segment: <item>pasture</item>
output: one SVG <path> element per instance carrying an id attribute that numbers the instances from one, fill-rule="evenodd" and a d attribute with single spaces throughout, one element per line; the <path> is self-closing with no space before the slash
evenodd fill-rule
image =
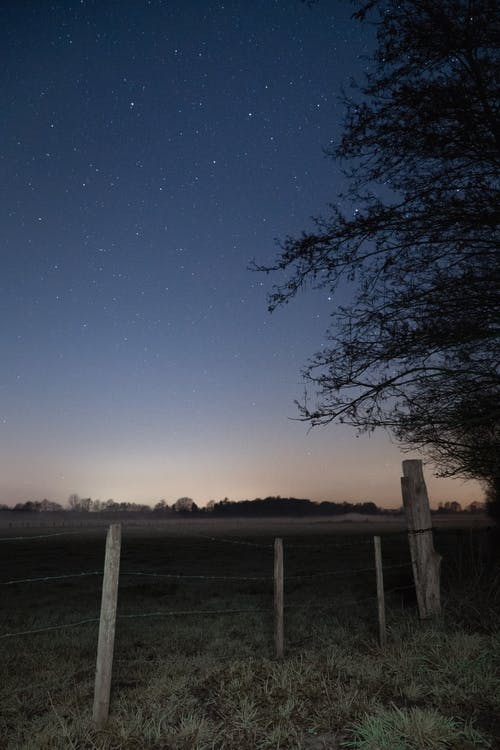
<path id="1" fill-rule="evenodd" d="M 488 531 L 449 521 L 435 529 L 435 547 L 442 555 L 443 618 L 438 622 L 421 623 L 417 616 L 407 541 L 400 517 L 369 521 L 321 519 L 183 519 L 143 523 L 124 520 L 110 718 L 105 731 L 94 731 L 91 720 L 106 524 L 83 527 L 16 526 L 2 528 L 0 548 L 1 569 L 0 662 L 0 748 L 7 750 L 140 750 L 338 750 L 349 747 L 365 750 L 457 750 L 500 747 L 500 661 L 498 564 Z M 285 568 L 285 658 L 280 662 L 273 655 L 273 540 L 283 537 Z M 382 650 L 378 644 L 372 534 L 381 534 L 387 607 L 388 645 Z"/>

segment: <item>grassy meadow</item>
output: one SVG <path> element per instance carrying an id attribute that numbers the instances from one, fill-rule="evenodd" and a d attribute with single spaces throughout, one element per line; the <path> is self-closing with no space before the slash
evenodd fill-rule
<path id="1" fill-rule="evenodd" d="M 4 528 L 1 535 L 0 682 L 0 749 L 5 750 L 211 750 L 341 750 L 469 750 L 473 748 L 500 748 L 500 602 L 498 567 L 487 530 L 443 527 L 435 530 L 435 546 L 443 556 L 443 618 L 435 623 L 418 622 L 406 536 L 398 523 L 344 523 L 291 520 L 189 520 L 123 526 L 120 580 L 110 719 L 104 732 L 93 730 L 91 718 L 106 528 Z M 275 660 L 273 637 L 273 537 L 283 536 L 285 569 L 285 659 Z M 384 650 L 378 646 L 372 533 L 381 533 L 387 603 L 388 643 Z M 49 535 L 27 540 L 12 537 Z M 52 580 L 11 582 L 44 577 Z"/>

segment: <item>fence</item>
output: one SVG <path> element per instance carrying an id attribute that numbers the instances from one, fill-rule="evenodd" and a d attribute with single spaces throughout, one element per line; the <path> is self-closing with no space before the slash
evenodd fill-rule
<path id="1" fill-rule="evenodd" d="M 202 535 L 196 535 L 207 542 L 235 545 L 250 549 L 274 552 L 274 572 L 269 559 L 269 574 L 262 576 L 212 575 L 171 573 L 162 571 L 134 570 L 120 570 L 121 524 L 111 524 L 107 534 L 104 570 L 89 570 L 57 575 L 43 575 L 0 581 L 0 586 L 11 586 L 31 583 L 38 584 L 51 581 L 66 581 L 95 576 L 103 576 L 101 610 L 100 617 L 87 618 L 68 623 L 33 628 L 0 634 L 0 640 L 76 627 L 99 622 L 99 628 L 94 696 L 94 722 L 97 728 L 103 728 L 108 717 L 116 618 L 123 619 L 198 615 L 213 616 L 241 613 L 263 613 L 269 610 L 252 608 L 248 609 L 196 609 L 169 610 L 135 613 L 117 613 L 118 577 L 145 579 L 151 581 L 168 580 L 206 582 L 213 581 L 236 582 L 262 582 L 273 586 L 274 640 L 276 659 L 282 659 L 285 651 L 285 611 L 297 606 L 287 604 L 285 594 L 285 581 L 292 583 L 301 580 L 333 579 L 340 576 L 373 573 L 374 595 L 362 599 L 374 602 L 374 610 L 378 615 L 379 642 L 383 647 L 386 642 L 385 609 L 385 597 L 380 536 L 370 540 L 360 540 L 330 544 L 331 548 L 340 550 L 365 545 L 374 546 L 374 564 L 348 569 L 326 570 L 286 575 L 283 554 L 283 539 L 276 538 L 273 545 L 255 542 Z M 0 537 L 1 543 L 42 540 L 85 533 L 79 530 L 27 536 Z M 321 546 L 317 544 L 298 544 L 289 546 L 289 551 L 304 550 L 308 553 Z M 385 570 L 411 568 L 411 562 L 385 566 Z M 394 590 L 409 589 L 414 587 L 406 586 Z M 361 600 L 355 597 L 351 603 L 357 603 Z M 303 605 L 310 609 L 315 604 Z"/>

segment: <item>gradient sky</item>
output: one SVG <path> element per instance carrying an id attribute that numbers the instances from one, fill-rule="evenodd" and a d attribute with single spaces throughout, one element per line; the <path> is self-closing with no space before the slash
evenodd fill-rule
<path id="1" fill-rule="evenodd" d="M 342 188 L 341 171 L 323 152 L 341 132 L 342 108 L 336 97 L 352 76 L 361 77 L 374 42 L 372 31 L 351 20 L 352 5 L 345 0 L 323 0 L 310 8 L 299 0 L 114 0 L 9 0 L 0 11 L 0 40 L 3 62 L 0 135 L 1 215 L 0 501 L 8 504 L 47 497 L 64 503 L 69 494 L 153 503 L 189 495 L 202 505 L 210 499 L 239 499 L 278 494 L 337 501 L 374 501 L 381 505 L 400 506 L 401 453 L 385 434 L 358 438 L 346 425 L 308 431 L 307 425 L 290 419 L 298 415 L 293 400 L 302 396 L 301 368 L 321 344 L 335 300 L 312 290 L 270 316 L 265 298 L 274 280 L 246 269 L 252 258 L 268 264 L 276 254 L 274 239 L 302 231 Z M 427 468 L 431 501 L 481 499 L 477 483 L 434 479 Z"/>

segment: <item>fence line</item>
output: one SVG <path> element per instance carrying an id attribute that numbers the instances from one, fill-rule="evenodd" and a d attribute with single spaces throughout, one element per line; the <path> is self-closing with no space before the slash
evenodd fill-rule
<path id="1" fill-rule="evenodd" d="M 264 548 L 271 550 L 274 548 L 272 544 L 259 543 L 236 540 L 220 537 L 207 536 L 200 534 L 195 534 L 195 538 L 200 538 L 211 541 L 231 544 Z"/>
<path id="2" fill-rule="evenodd" d="M 336 549 L 345 548 L 349 548 L 366 545 L 372 545 L 372 540 L 359 540 L 348 543 L 325 542 L 321 544 L 320 543 L 312 544 L 287 544 L 287 549 L 328 549 L 332 548 Z"/>
<path id="3" fill-rule="evenodd" d="M 225 580 L 240 580 L 244 581 L 255 580 L 268 580 L 272 579 L 272 576 L 233 576 L 215 575 L 167 574 L 156 573 L 123 571 L 121 575 L 139 576 L 177 579 L 181 580 L 186 579 Z"/>
<path id="4" fill-rule="evenodd" d="M 372 541 L 363 539 L 346 543 L 342 542 L 343 543 L 328 542 L 312 544 L 293 544 L 287 541 L 287 549 L 328 549 L 332 548 L 336 549 L 358 547 L 356 546 L 372 545 Z M 195 534 L 194 536 L 207 540 L 238 545 L 258 547 L 273 550 L 273 544 L 269 544 L 236 540 L 221 537 L 217 537 Z M 187 538 L 192 535 L 186 535 Z"/>
<path id="5" fill-rule="evenodd" d="M 71 530 L 59 532 L 54 532 L 46 534 L 0 537 L 0 542 L 19 541 L 23 541 L 47 538 L 66 535 L 85 535 L 90 531 L 106 529 L 109 524 L 98 524 L 80 527 L 78 530 Z M 271 550 L 273 550 L 273 544 L 253 542 L 204 535 L 193 533 L 187 534 L 182 533 L 178 534 L 173 534 L 171 538 L 182 539 L 201 539 L 218 543 L 227 543 L 242 546 L 248 546 Z M 311 544 L 293 544 L 287 543 L 287 549 L 323 549 L 327 550 L 331 548 L 336 549 L 349 548 L 367 545 L 371 545 L 373 541 L 364 539 L 345 543 L 340 543 L 330 542 Z M 128 523 L 124 528 L 136 528 L 138 527 Z M 155 524 L 151 522 L 150 526 L 145 526 L 149 531 Z M 156 527 L 164 532 L 165 528 Z M 407 532 L 397 532 L 406 535 Z"/>
<path id="6" fill-rule="evenodd" d="M 48 534 L 36 535 L 31 535 L 12 537 L 0 537 L 0 542 L 10 541 L 29 540 L 37 539 L 46 538 L 65 535 L 84 534 L 90 529 L 97 528 L 105 528 L 105 526 L 98 527 L 88 527 L 84 530 L 75 531 L 71 531 L 57 532 Z"/>
<path id="7" fill-rule="evenodd" d="M 269 614 L 269 607 L 265 608 L 208 610 L 170 610 L 145 613 L 117 614 L 117 619 L 129 619 L 153 617 L 187 615 L 203 615 L 243 613 L 247 614 L 264 612 Z M 99 617 L 69 623 L 22 631 L 0 635 L 1 639 L 68 628 L 72 628 L 78 626 L 90 623 L 99 622 Z M 340 598 L 323 600 L 323 602 L 329 602 L 343 607 L 357 604 L 362 602 L 375 601 L 378 596 L 374 596 L 362 597 L 345 601 Z M 294 609 L 292 610 L 304 609 L 327 610 L 332 606 L 327 604 L 306 604 L 301 605 L 291 604 L 284 604 L 284 609 Z M 385 591 L 386 595 L 405 590 L 414 590 L 414 585 L 396 587 Z"/>
<path id="8" fill-rule="evenodd" d="M 375 537 L 375 564 L 370 566 L 290 575 L 283 575 L 283 550 L 281 537 L 274 540 L 274 545 L 198 534 L 167 533 L 166 537 L 177 540 L 194 539 L 265 549 L 274 549 L 274 621 L 276 658 L 282 658 L 284 651 L 284 610 L 318 610 L 327 611 L 334 615 L 346 608 L 366 602 L 378 601 L 380 643 L 386 645 L 384 596 L 411 590 L 415 593 L 415 585 L 397 586 L 385 592 L 382 572 L 413 567 L 411 562 L 382 566 L 380 537 Z M 38 627 L 0 635 L 0 640 L 68 629 L 99 622 L 99 636 L 94 697 L 94 720 L 98 728 L 104 728 L 108 714 L 111 681 L 115 624 L 115 620 L 197 616 L 247 615 L 266 613 L 271 618 L 272 606 L 261 608 L 173 609 L 142 612 L 116 613 L 119 575 L 121 523 L 111 523 L 107 533 L 105 571 L 82 571 L 51 576 L 41 576 L 0 582 L 0 586 L 27 583 L 36 583 L 98 575 L 104 576 L 102 598 L 101 615 L 76 621 Z M 338 593 L 335 598 L 322 598 L 320 602 L 284 603 L 284 582 L 335 576 L 345 576 L 376 572 L 377 595 L 353 597 L 352 592 Z M 272 581 L 273 575 L 256 576 L 209 575 L 139 571 L 122 571 L 121 575 L 185 581 Z M 43 534 L 0 538 L 0 542 L 44 539 L 66 535 L 88 536 L 90 532 L 102 529 L 104 525 L 86 526 L 80 529 Z M 371 544 L 370 540 L 360 539 L 346 543 L 288 544 L 288 550 L 315 549 L 328 551 L 337 549 L 359 547 Z M 396 533 L 403 535 L 429 533 L 430 527 L 424 525 L 420 528 Z M 417 589 L 417 604 L 421 605 Z M 407 464 L 421 462 L 403 462 Z M 157 525 L 158 530 L 165 531 Z M 265 598 L 259 594 L 265 603 Z"/>
<path id="9" fill-rule="evenodd" d="M 180 580 L 226 580 L 243 581 L 272 580 L 273 576 L 238 576 L 179 574 L 168 574 L 152 572 L 121 571 L 119 576 L 132 576 L 173 579 Z M 45 582 L 49 581 L 90 576 L 102 576 L 104 571 L 84 571 L 76 573 L 20 579 L 15 579 L 7 581 L 0 581 L 0 585 L 11 585 L 36 582 Z M 294 580 L 317 577 L 356 573 L 361 572 L 372 572 L 376 569 L 373 566 L 368 568 L 346 569 L 307 574 L 289 575 L 284 575 L 284 580 Z M 384 566 L 384 571 L 394 569 L 399 569 L 407 567 L 411 567 L 411 563 L 405 563 L 389 566 Z"/>
<path id="10" fill-rule="evenodd" d="M 147 613 L 142 613 L 120 614 L 116 616 L 119 618 L 124 618 L 129 619 L 147 617 L 166 616 L 189 615 L 198 615 L 229 614 L 242 613 L 246 614 L 255 613 L 260 613 L 264 612 L 269 613 L 269 608 L 252 608 L 250 609 L 245 609 L 195 610 L 171 610 Z"/>
<path id="11" fill-rule="evenodd" d="M 119 576 L 133 576 L 174 579 L 181 580 L 196 580 L 200 579 L 211 580 L 231 580 L 242 581 L 271 580 L 273 576 L 252 576 L 254 577 L 213 575 L 166 574 L 150 572 L 121 571 Z M 49 576 L 21 579 L 15 579 L 8 581 L 1 581 L 0 585 L 11 585 L 23 583 L 38 582 L 44 582 L 63 579 L 98 575 L 102 576 L 104 571 L 99 571 L 81 572 L 69 574 L 63 574 L 56 576 Z"/>
<path id="12" fill-rule="evenodd" d="M 285 580 L 309 578 L 316 577 L 336 575 L 349 574 L 363 572 L 375 572 L 375 565 L 367 568 L 345 569 L 317 573 L 293 575 L 285 575 Z M 411 562 L 389 566 L 384 566 L 384 570 L 397 569 L 411 567 Z"/>
<path id="13" fill-rule="evenodd" d="M 256 613 L 269 612 L 269 608 L 259 608 L 255 609 L 241 609 L 205 610 L 169 610 L 157 612 L 145 613 L 117 614 L 117 619 L 130 619 L 163 616 L 194 615 L 203 615 L 243 613 L 248 614 L 254 612 Z M 69 623 L 22 631 L 0 635 L 0 639 L 58 630 L 75 627 L 90 623 L 98 623 L 101 618 L 97 617 Z"/>
<path id="14" fill-rule="evenodd" d="M 323 599 L 323 602 L 329 602 L 333 603 L 330 605 L 324 603 L 320 604 L 303 604 L 299 605 L 291 604 L 284 604 L 284 609 L 323 609 L 325 610 L 330 609 L 333 604 L 339 606 L 350 606 L 361 602 L 374 601 L 378 598 L 375 596 L 370 596 L 368 597 L 362 597 L 345 601 L 341 599 Z"/>
<path id="15" fill-rule="evenodd" d="M 12 585 L 21 583 L 38 582 L 44 582 L 48 581 L 79 577 L 98 575 L 102 576 L 104 571 L 92 571 L 90 572 L 83 572 L 68 574 L 64 574 L 56 576 L 47 576 L 34 578 L 18 579 L 7 581 L 1 581 L 0 585 Z"/>
<path id="16" fill-rule="evenodd" d="M 156 579 L 195 580 L 270 581 L 274 576 L 238 576 L 161 573 L 142 571 L 122 571 L 120 575 L 146 577 Z M 173 610 L 144 613 L 118 614 L 119 619 L 129 619 L 150 617 L 200 615 L 243 614 L 265 612 L 269 609 L 245 609 Z M 83 619 L 75 622 L 36 628 L 0 635 L 0 640 L 8 638 L 72 628 L 91 623 L 99 622 L 99 617 Z M 90 576 L 103 575 L 103 571 L 82 571 L 75 573 L 71 573 L 54 576 L 43 576 L 0 582 L 0 585 L 12 585 L 26 583 L 36 583 Z M 319 572 L 315 573 L 284 576 L 284 580 L 296 580 L 339 575 L 345 575 L 369 572 L 373 574 L 375 567 L 369 567 Z M 328 609 L 324 602 L 319 606 L 311 603 L 302 605 L 284 604 L 281 609 Z M 378 597 L 371 596 L 343 601 L 338 599 L 330 600 L 343 607 L 366 601 L 372 601 Z M 61 532 L 33 537 L 20 537 L 17 539 L 46 538 L 65 534 L 86 533 L 80 531 Z M 411 567 L 411 563 L 404 563 L 384 567 L 386 570 Z M 387 594 L 412 588 L 414 586 L 405 586 L 386 591 Z M 199 535 L 200 538 L 219 542 L 218 538 Z M 227 542 L 238 541 L 222 538 L 220 541 Z M 268 546 L 249 543 L 243 543 L 252 546 Z"/>
<path id="17" fill-rule="evenodd" d="M 89 623 L 95 622 L 99 622 L 99 617 L 95 618 L 87 619 L 71 623 L 64 624 L 51 626 L 47 626 L 42 628 L 28 630 L 11 633 L 0 635 L 0 639 L 3 639 L 18 636 L 38 633 L 74 627 Z"/>
<path id="18" fill-rule="evenodd" d="M 232 614 L 239 613 L 249 614 L 254 613 L 269 613 L 269 608 L 252 608 L 250 609 L 196 610 L 171 610 L 143 613 L 117 614 L 117 619 L 130 619 L 165 616 L 192 615 Z M 92 623 L 99 622 L 99 617 L 69 623 L 22 631 L 0 635 L 0 639 L 76 627 L 82 625 Z M 378 596 L 367 596 L 345 601 L 340 598 L 323 600 L 343 607 L 357 604 L 362 602 L 375 601 Z M 328 610 L 332 606 L 324 603 L 318 604 L 305 603 L 300 605 L 292 604 L 284 604 L 284 609 L 291 609 L 295 610 L 302 609 Z M 414 590 L 414 585 L 395 587 L 384 592 L 388 595 L 404 590 Z"/>

